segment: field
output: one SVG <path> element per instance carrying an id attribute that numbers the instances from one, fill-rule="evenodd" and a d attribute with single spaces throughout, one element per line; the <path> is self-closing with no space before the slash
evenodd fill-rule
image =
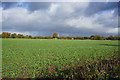
<path id="1" fill-rule="evenodd" d="M 111 56 L 117 55 L 118 49 L 118 41 L 102 40 L 52 40 L 28 39 L 2 39 L 2 77 L 13 78 L 18 78 L 16 77 L 23 78 L 37 78 L 46 77 L 50 74 L 54 73 L 54 76 L 58 76 L 58 71 L 61 71 L 66 69 L 73 68 L 76 66 L 82 65 L 84 61 L 91 62 L 98 60 L 104 60 Z"/>

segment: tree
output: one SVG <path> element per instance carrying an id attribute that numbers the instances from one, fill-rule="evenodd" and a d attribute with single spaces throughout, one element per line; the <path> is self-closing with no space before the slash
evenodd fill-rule
<path id="1" fill-rule="evenodd" d="M 53 36 L 53 38 L 58 38 L 58 34 L 56 33 L 54 33 Z"/>
<path id="2" fill-rule="evenodd" d="M 30 38 L 32 39 L 32 36 L 30 34 L 29 37 Z"/>
<path id="3" fill-rule="evenodd" d="M 26 35 L 25 38 L 28 39 L 29 39 L 29 35 Z"/>
<path id="4" fill-rule="evenodd" d="M 17 37 L 20 38 L 24 38 L 23 34 L 18 34 Z"/>
<path id="5" fill-rule="evenodd" d="M 33 38 L 35 39 L 44 39 L 44 37 L 40 36 L 36 37 Z"/>
<path id="6" fill-rule="evenodd" d="M 11 33 L 6 32 L 2 32 L 2 38 L 10 38 L 11 34 Z"/>
<path id="7" fill-rule="evenodd" d="M 95 40 L 103 40 L 101 39 L 104 38 L 99 35 L 92 35 L 90 38 L 90 39 Z"/>
<path id="8" fill-rule="evenodd" d="M 48 36 L 47 39 L 52 39 L 52 37 L 50 36 Z"/>
<path id="9" fill-rule="evenodd" d="M 84 39 L 89 39 L 89 37 L 84 37 Z"/>
<path id="10" fill-rule="evenodd" d="M 111 34 L 108 38 L 108 40 L 113 40 L 113 36 Z"/>
<path id="11" fill-rule="evenodd" d="M 58 39 L 65 39 L 65 37 L 61 36 L 63 37 L 58 37 Z"/>
<path id="12" fill-rule="evenodd" d="M 10 36 L 13 38 L 16 38 L 17 34 L 16 36 L 16 33 L 14 33 Z"/>
<path id="13" fill-rule="evenodd" d="M 34 38 L 30 35 L 26 35 L 25 38 L 27 39 L 31 39 Z"/>

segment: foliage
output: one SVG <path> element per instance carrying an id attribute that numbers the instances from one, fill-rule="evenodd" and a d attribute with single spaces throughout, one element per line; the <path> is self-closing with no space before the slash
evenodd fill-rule
<path id="1" fill-rule="evenodd" d="M 26 37 L 22 34 L 18 34 L 17 37 L 18 38 L 24 38 Z"/>
<path id="2" fill-rule="evenodd" d="M 53 33 L 53 37 L 49 36 L 44 36 L 46 37 L 39 36 L 33 37 L 30 35 L 28 35 L 24 36 L 23 34 L 19 34 L 17 35 L 16 33 L 12 34 L 7 32 L 4 32 L 0 35 L 2 35 L 2 38 L 18 38 L 31 39 L 53 39 L 51 38 L 55 39 L 53 38 L 64 39 L 69 39 L 76 40 L 74 39 L 81 40 L 89 40 L 87 39 L 94 40 L 120 40 L 120 37 L 118 36 L 114 36 L 110 35 L 109 37 L 106 37 L 98 35 L 93 35 L 90 37 L 78 37 L 80 36 L 76 37 L 63 37 L 65 36 L 58 37 L 58 34 L 57 33 Z"/>
<path id="3" fill-rule="evenodd" d="M 10 34 L 12 33 L 4 32 L 0 35 L 2 35 L 2 38 L 8 38 L 12 35 Z"/>
<path id="4" fill-rule="evenodd" d="M 52 39 L 52 37 L 50 35 L 49 37 L 45 37 L 45 39 Z"/>
<path id="5" fill-rule="evenodd" d="M 11 34 L 12 39 L 13 38 L 16 38 L 17 34 L 16 36 L 16 33 L 15 33 Z"/>
<path id="6" fill-rule="evenodd" d="M 66 79 L 66 75 L 68 79 L 84 79 L 89 80 L 87 79 L 92 80 L 90 79 L 95 80 L 114 80 L 112 79 L 119 80 L 120 78 L 120 56 L 112 56 L 110 57 L 105 60 L 97 60 L 93 62 L 89 62 L 89 61 L 84 62 L 84 65 L 78 66 L 64 70 L 56 72 L 58 73 L 58 76 L 54 77 L 50 76 L 49 78 L 62 79 L 60 78 L 65 79 Z M 54 73 L 53 75 L 55 75 Z"/>
<path id="7" fill-rule="evenodd" d="M 58 34 L 57 33 L 53 33 L 53 38 L 58 38 Z"/>
<path id="8" fill-rule="evenodd" d="M 116 36 L 114 37 L 111 35 L 105 39 L 110 40 L 120 40 L 120 37 Z"/>
<path id="9" fill-rule="evenodd" d="M 102 37 L 99 35 L 92 35 L 90 38 L 90 39 L 95 40 L 104 40 L 104 37 Z"/>

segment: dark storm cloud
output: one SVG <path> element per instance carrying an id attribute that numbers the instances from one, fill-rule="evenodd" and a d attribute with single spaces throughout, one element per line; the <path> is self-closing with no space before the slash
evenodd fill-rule
<path id="1" fill-rule="evenodd" d="M 49 2 L 31 2 L 27 3 L 24 3 L 28 5 L 28 9 L 32 11 L 42 9 L 48 9 L 49 8 L 51 3 Z"/>
<path id="2" fill-rule="evenodd" d="M 3 31 L 14 32 L 22 33 L 27 34 L 35 35 L 48 36 L 52 35 L 53 32 L 55 32 L 59 33 L 60 36 L 88 36 L 97 34 L 101 35 L 116 34 L 117 26 L 117 3 L 97 3 L 93 2 L 87 3 L 57 3 L 41 2 L 37 3 L 29 2 L 30 3 L 25 2 L 23 3 L 4 3 L 3 6 L 4 7 L 3 14 Z"/>
<path id="3" fill-rule="evenodd" d="M 49 8 L 49 7 L 51 3 L 49 2 L 3 2 L 2 5 L 3 9 L 7 9 L 15 7 L 22 7 L 26 8 L 31 11 L 33 11 L 41 9 L 43 10 Z"/>
<path id="4" fill-rule="evenodd" d="M 17 6 L 17 2 L 2 2 L 2 7 L 3 9 L 7 9 Z"/>
<path id="5" fill-rule="evenodd" d="M 117 9 L 118 7 L 118 2 L 91 2 L 88 7 L 85 11 L 86 15 L 89 16 L 93 15 L 100 12 L 113 9 Z"/>
<path id="6" fill-rule="evenodd" d="M 2 5 L 3 9 L 7 9 L 15 7 L 22 7 L 26 8 L 31 11 L 39 10 L 40 9 L 45 10 L 43 9 L 48 9 L 50 7 L 51 3 L 52 2 L 3 2 Z M 90 16 L 103 11 L 107 10 L 116 9 L 116 12 L 117 14 L 118 2 L 90 2 L 84 13 L 86 16 Z M 78 7 L 76 14 L 81 12 L 81 9 L 80 11 Z"/>

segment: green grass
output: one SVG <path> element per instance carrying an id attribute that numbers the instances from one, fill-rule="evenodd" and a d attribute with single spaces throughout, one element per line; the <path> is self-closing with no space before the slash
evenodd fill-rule
<path id="1" fill-rule="evenodd" d="M 69 67 L 74 67 L 74 66 L 82 64 L 83 61 L 87 61 L 91 62 L 99 59 L 99 60 L 103 59 L 102 60 L 107 58 L 111 56 L 117 55 L 118 49 L 118 41 L 102 40 L 47 40 L 41 39 L 43 40 L 37 39 L 2 39 L 2 77 L 7 77 L 14 78 L 18 77 L 25 78 L 34 78 L 47 76 L 47 74 L 51 74 L 61 70 L 65 69 Z M 57 75 L 58 74 L 54 75 L 57 76 Z"/>

